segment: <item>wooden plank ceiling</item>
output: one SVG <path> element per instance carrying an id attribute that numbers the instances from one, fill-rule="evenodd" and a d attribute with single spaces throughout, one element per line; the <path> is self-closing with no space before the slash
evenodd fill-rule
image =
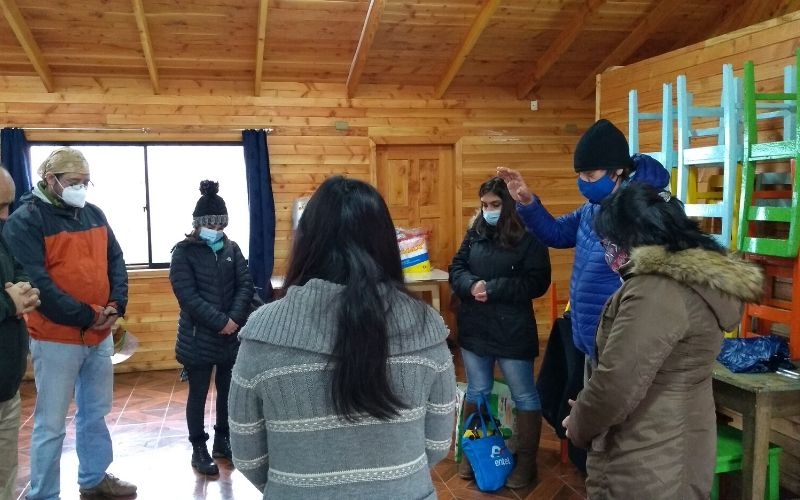
<path id="1" fill-rule="evenodd" d="M 555 93 L 591 97 L 596 74 L 611 66 L 628 64 L 800 9 L 800 0 L 46 0 L 0 0 L 0 76 L 38 76 L 48 93 L 63 90 L 60 77 L 77 76 L 148 79 L 157 95 L 164 80 L 200 80 L 250 82 L 254 94 L 258 96 L 262 82 L 341 83 L 349 96 L 358 96 L 360 85 L 375 84 L 421 88 L 435 98 L 473 87 L 500 87 L 512 89 L 520 99 Z"/>

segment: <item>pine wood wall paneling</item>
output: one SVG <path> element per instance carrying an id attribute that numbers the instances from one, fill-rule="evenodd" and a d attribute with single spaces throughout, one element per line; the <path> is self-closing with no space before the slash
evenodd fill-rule
<path id="1" fill-rule="evenodd" d="M 491 137 L 469 137 L 461 141 L 462 163 L 460 177 L 461 199 L 456 212 L 461 214 L 461 238 L 479 207 L 478 191 L 481 184 L 493 176 L 497 166 L 502 165 L 521 171 L 532 191 L 537 194 L 553 215 L 558 216 L 571 212 L 584 201 L 577 189 L 572 164 L 572 154 L 574 145 L 581 134 L 577 132 L 569 133 L 553 129 L 549 135 L 528 136 L 509 138 L 499 136 Z M 572 263 L 574 253 L 572 249 L 565 250 L 551 249 L 552 281 L 556 283 L 560 302 L 567 302 Z M 550 304 L 546 297 L 535 302 L 535 311 L 541 337 L 549 335 Z M 592 123 L 592 105 L 588 102 L 584 110 L 584 118 L 571 122 L 574 129 L 582 131 Z"/>
<path id="2" fill-rule="evenodd" d="M 570 212 L 582 202 L 574 183 L 571 151 L 580 134 L 593 120 L 593 102 L 541 97 L 539 111 L 531 112 L 527 101 L 518 101 L 509 91 L 482 88 L 453 90 L 447 99 L 429 99 L 430 89 L 361 84 L 358 98 L 346 99 L 343 84 L 263 83 L 260 97 L 254 97 L 250 83 L 229 84 L 220 91 L 220 82 L 172 81 L 161 75 L 159 95 L 154 95 L 146 76 L 135 85 L 123 79 L 68 77 L 58 79 L 60 92 L 46 93 L 36 77 L 0 77 L 0 109 L 5 109 L 1 125 L 25 127 L 30 141 L 240 141 L 240 128 L 274 128 L 268 139 L 277 219 L 275 255 L 275 274 L 284 273 L 291 243 L 291 214 L 295 198 L 309 194 L 326 176 L 344 174 L 375 183 L 375 149 L 380 144 L 453 144 L 455 168 L 454 211 L 466 220 L 477 205 L 476 189 L 501 164 L 520 169 L 554 215 Z M 127 320 L 130 328 L 141 339 L 141 350 L 129 360 L 117 366 L 117 370 L 143 370 L 177 366 L 174 360 L 174 343 L 178 309 L 165 271 L 131 271 L 131 303 Z M 567 299 L 572 252 L 552 250 L 553 274 L 562 303 Z M 534 303 L 542 337 L 549 333 L 549 301 L 547 295 Z M 466 225 L 451 229 L 454 249 L 461 241 Z M 339 132 L 334 126 L 337 121 L 347 122 L 347 129 Z"/>
<path id="3" fill-rule="evenodd" d="M 800 31 L 800 12 L 796 12 L 628 66 L 607 71 L 600 76 L 602 92 L 599 104 L 600 115 L 613 121 L 624 130 L 628 128 L 628 91 L 637 88 L 640 111 L 661 111 L 661 88 L 663 83 L 676 81 L 677 75 L 686 74 L 688 91 L 694 93 L 696 105 L 719 105 L 723 64 L 733 64 L 735 74 L 741 77 L 744 61 L 754 60 L 757 85 L 760 91 L 781 91 L 783 87 L 783 67 L 795 64 L 795 51 L 800 45 L 797 35 Z M 781 457 L 781 486 L 796 494 L 800 494 L 800 418 L 773 420 L 771 440 L 785 448 Z M 655 122 L 643 122 L 640 144 L 643 151 L 660 150 L 660 125 Z M 775 134 L 774 130 L 763 129 L 762 134 Z"/>

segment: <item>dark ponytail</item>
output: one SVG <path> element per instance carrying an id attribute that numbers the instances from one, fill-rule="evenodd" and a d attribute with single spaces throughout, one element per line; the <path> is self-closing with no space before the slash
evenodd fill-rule
<path id="1" fill-rule="evenodd" d="M 338 299 L 337 335 L 333 348 L 334 363 L 331 390 L 333 405 L 339 415 L 352 421 L 365 414 L 381 419 L 388 419 L 398 415 L 398 410 L 407 406 L 392 392 L 387 365 L 389 357 L 388 317 L 390 296 L 397 291 L 406 292 L 394 226 L 386 204 L 375 188 L 362 181 L 337 176 L 325 180 L 309 201 L 299 221 L 285 286 L 305 284 L 309 279 L 317 278 L 344 285 Z"/>

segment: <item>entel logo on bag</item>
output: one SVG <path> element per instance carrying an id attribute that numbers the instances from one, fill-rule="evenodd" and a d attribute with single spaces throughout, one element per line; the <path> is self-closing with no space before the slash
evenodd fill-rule
<path id="1" fill-rule="evenodd" d="M 494 465 L 497 467 L 504 465 L 511 465 L 511 459 L 508 457 L 502 458 L 501 456 L 503 451 L 501 447 L 496 445 L 492 446 L 491 453 L 491 458 L 494 459 Z"/>

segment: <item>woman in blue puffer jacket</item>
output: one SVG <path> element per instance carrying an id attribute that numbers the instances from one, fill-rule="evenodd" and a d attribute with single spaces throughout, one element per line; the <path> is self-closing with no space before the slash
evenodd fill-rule
<path id="1" fill-rule="evenodd" d="M 554 248 L 575 248 L 570 287 L 571 320 L 574 344 L 587 356 L 587 368 L 591 366 L 589 361 L 595 357 L 595 333 L 602 308 L 606 301 L 621 285 L 619 275 L 613 272 L 606 261 L 604 249 L 593 227 L 593 220 L 600 207 L 600 202 L 612 193 L 632 182 L 644 183 L 660 189 L 668 188 L 670 177 L 669 172 L 655 159 L 646 155 L 629 155 L 628 143 L 623 133 L 608 120 L 602 119 L 592 125 L 578 141 L 574 154 L 574 168 L 578 176 L 577 184 L 581 193 L 588 201 L 571 213 L 558 217 L 553 217 L 526 185 L 519 172 L 503 167 L 497 169 L 498 175 L 506 181 L 510 192 L 517 202 L 517 210 L 528 230 L 544 244 Z"/>

